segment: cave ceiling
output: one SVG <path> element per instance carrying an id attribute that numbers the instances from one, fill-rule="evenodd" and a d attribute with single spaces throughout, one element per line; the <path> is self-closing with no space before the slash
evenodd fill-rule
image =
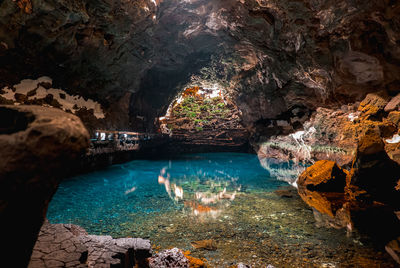
<path id="1" fill-rule="evenodd" d="M 295 109 L 310 112 L 320 106 L 337 106 L 360 100 L 369 92 L 384 89 L 397 92 L 400 84 L 400 47 L 400 1 L 388 0 L 375 1 L 291 0 L 142 0 L 67 0 L 1 0 L 0 8 L 0 88 L 17 83 L 23 78 L 36 78 L 43 75 L 52 77 L 55 85 L 63 86 L 67 92 L 98 100 L 110 114 L 115 110 L 133 115 L 145 115 L 149 120 L 162 114 L 179 91 L 194 79 L 208 81 L 222 86 L 241 111 L 244 125 L 250 126 L 266 120 L 290 117 Z M 117 106 L 126 98 L 130 98 L 123 108 Z"/>

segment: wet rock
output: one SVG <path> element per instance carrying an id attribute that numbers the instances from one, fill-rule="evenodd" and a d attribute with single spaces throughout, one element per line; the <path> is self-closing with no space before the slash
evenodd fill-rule
<path id="1" fill-rule="evenodd" d="M 346 180 L 347 172 L 339 167 L 335 162 L 327 160 L 322 160 L 317 162 L 312 166 L 306 169 L 306 171 L 301 174 L 298 180 L 299 187 L 304 187 L 311 191 L 328 192 L 343 192 L 346 185 Z"/>
<path id="2" fill-rule="evenodd" d="M 217 250 L 217 244 L 215 240 L 209 239 L 210 240 L 205 240 L 195 241 L 191 242 L 191 245 L 196 249 L 201 249 L 212 250 Z"/>
<path id="3" fill-rule="evenodd" d="M 177 248 L 172 248 L 174 249 L 165 250 L 161 252 L 156 254 L 152 257 L 148 259 L 150 268 L 167 268 L 171 267 L 180 268 L 189 268 L 189 262 L 181 250 Z"/>
<path id="4" fill-rule="evenodd" d="M 205 259 L 201 259 L 190 256 L 190 251 L 187 251 L 183 252 L 186 258 L 188 259 L 189 263 L 189 267 L 192 268 L 206 268 L 207 266 L 206 261 Z"/>
<path id="5" fill-rule="evenodd" d="M 1 120 L 0 127 L 0 145 L 2 149 L 0 165 L 0 225 L 2 241 L 8 245 L 5 254 L 13 254 L 20 251 L 20 256 L 15 261 L 15 265 L 22 267 L 27 264 L 38 233 L 43 222 L 49 200 L 55 192 L 61 178 L 67 175 L 69 170 L 75 166 L 79 157 L 87 149 L 89 136 L 87 131 L 79 119 L 75 116 L 65 113 L 60 110 L 35 106 L 0 106 L 0 113 Z"/>
<path id="6" fill-rule="evenodd" d="M 36 242 L 28 268 L 57 267 L 91 267 L 95 268 L 100 267 L 132 267 L 136 266 L 145 268 L 146 258 L 151 256 L 151 246 L 149 241 L 137 238 L 124 238 L 114 239 L 109 236 L 104 236 L 88 235 L 84 229 L 78 226 L 69 224 L 51 224 L 46 221 L 43 225 L 40 231 L 37 242 Z"/>
<path id="7" fill-rule="evenodd" d="M 369 155 L 373 155 L 384 151 L 384 143 L 381 137 L 380 130 L 376 127 L 371 127 L 366 130 L 365 133 L 358 142 L 357 152 L 357 156 L 359 157 L 363 157 Z"/>
<path id="8" fill-rule="evenodd" d="M 293 196 L 293 192 L 291 190 L 287 189 L 280 189 L 273 191 L 279 196 L 283 198 L 292 198 Z"/>

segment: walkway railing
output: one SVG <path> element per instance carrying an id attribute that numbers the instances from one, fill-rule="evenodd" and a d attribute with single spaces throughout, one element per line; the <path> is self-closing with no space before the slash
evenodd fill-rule
<path id="1" fill-rule="evenodd" d="M 156 141 L 158 141 L 164 137 L 162 134 L 147 133 L 137 132 L 119 131 L 101 130 L 96 130 L 94 136 L 91 140 L 91 143 L 88 154 L 91 155 L 111 153 L 119 151 L 138 151 L 142 146 L 146 145 L 150 145 Z"/>

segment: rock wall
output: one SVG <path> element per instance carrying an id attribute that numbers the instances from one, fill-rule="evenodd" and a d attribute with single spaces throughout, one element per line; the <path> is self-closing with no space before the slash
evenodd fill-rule
<path id="1" fill-rule="evenodd" d="M 347 228 L 349 232 L 356 230 L 360 233 L 369 237 L 379 247 L 385 247 L 395 260 L 399 261 L 399 253 L 397 241 L 400 234 L 400 190 L 399 185 L 400 163 L 398 158 L 399 128 L 398 121 L 394 119 L 398 109 L 396 104 L 398 97 L 390 99 L 385 93 L 370 93 L 361 103 L 358 109 L 359 118 L 355 119 L 353 128 L 356 130 L 353 136 L 356 145 L 356 149 L 353 155 L 352 163 L 345 168 L 340 167 L 333 161 L 325 160 L 317 162 L 302 173 L 297 181 L 299 193 L 303 200 L 313 208 L 319 224 L 339 228 Z"/>
<path id="2" fill-rule="evenodd" d="M 46 108 L 38 106 L 0 106 L 0 144 L 1 150 L 0 173 L 0 231 L 3 243 L 7 245 L 0 255 L 4 258 L 19 255 L 12 260 L 15 267 L 26 267 L 39 231 L 45 217 L 49 201 L 55 192 L 61 178 L 67 175 L 79 162 L 79 156 L 84 153 L 89 144 L 89 134 L 78 117 L 56 109 Z"/>
<path id="3" fill-rule="evenodd" d="M 318 107 L 338 108 L 342 105 L 360 100 L 369 92 L 385 89 L 391 94 L 399 90 L 399 14 L 400 10 L 398 1 L 354 1 L 310 0 L 292 1 L 262 0 L 204 0 L 182 1 L 175 0 L 155 1 L 146 0 L 136 1 L 103 0 L 87 3 L 83 1 L 48 1 L 2 1 L 0 5 L 0 72 L 2 79 L 0 87 L 10 86 L 26 78 L 37 78 L 44 75 L 54 78 L 54 86 L 64 88 L 70 95 L 79 95 L 100 102 L 107 114 L 107 127 L 120 128 L 135 128 L 139 123 L 132 119 L 141 118 L 142 124 L 148 128 L 153 126 L 154 118 L 163 115 L 169 104 L 184 85 L 194 80 L 221 84 L 241 110 L 244 126 L 251 130 L 256 141 L 261 137 L 288 133 L 301 129 L 303 124 Z"/>

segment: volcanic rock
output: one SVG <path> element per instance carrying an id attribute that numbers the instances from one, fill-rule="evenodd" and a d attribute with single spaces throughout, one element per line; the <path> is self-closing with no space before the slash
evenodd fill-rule
<path id="1" fill-rule="evenodd" d="M 391 99 L 387 105 L 385 106 L 384 111 L 386 112 L 390 112 L 396 110 L 398 110 L 400 106 L 400 94 L 397 95 Z"/>
<path id="2" fill-rule="evenodd" d="M 382 92 L 368 94 L 365 99 L 361 102 L 358 110 L 361 112 L 361 115 L 367 118 L 372 117 L 376 117 L 380 115 L 383 111 L 388 102 L 389 97 L 388 96 L 385 91 L 380 91 Z"/>
<path id="3" fill-rule="evenodd" d="M 151 256 L 151 245 L 149 240 L 145 240 L 138 238 L 124 238 L 114 239 L 109 236 L 104 236 L 88 235 L 84 229 L 78 226 L 70 224 L 51 224 L 46 221 L 43 225 L 40 231 L 37 242 L 36 242 L 28 268 L 37 268 L 50 267 L 55 268 L 60 267 L 87 267 L 91 268 L 104 267 L 113 267 L 130 268 L 135 266 L 142 267 L 146 267 L 146 258 Z"/>
<path id="4" fill-rule="evenodd" d="M 180 249 L 176 248 L 172 248 L 172 249 L 162 251 L 162 252 L 156 254 L 152 257 L 148 259 L 149 261 L 149 267 L 152 268 L 166 268 L 170 267 L 181 268 L 189 268 L 189 262 L 188 260 Z"/>
<path id="5" fill-rule="evenodd" d="M 341 208 L 345 202 L 344 197 L 346 182 L 347 171 L 343 170 L 333 161 L 322 160 L 317 162 L 313 165 L 305 170 L 300 176 L 297 183 L 298 185 L 298 190 L 301 197 L 307 204 L 321 212 L 329 215 L 334 218 L 337 210 Z"/>
<path id="6" fill-rule="evenodd" d="M 19 251 L 19 257 L 14 260 L 15 267 L 23 267 L 27 264 L 38 233 L 43 222 L 49 201 L 56 190 L 60 179 L 68 174 L 68 170 L 72 169 L 80 155 L 84 153 L 89 143 L 89 135 L 79 118 L 57 109 L 45 108 L 37 106 L 0 106 L 0 145 L 2 149 L 0 165 L 0 226 L 2 241 L 8 246 L 2 251 L 6 255 L 12 255 Z"/>
<path id="7" fill-rule="evenodd" d="M 396 262 L 400 264 L 400 237 L 396 238 L 398 239 L 393 240 L 390 242 L 385 246 L 385 250 L 389 253 Z"/>

